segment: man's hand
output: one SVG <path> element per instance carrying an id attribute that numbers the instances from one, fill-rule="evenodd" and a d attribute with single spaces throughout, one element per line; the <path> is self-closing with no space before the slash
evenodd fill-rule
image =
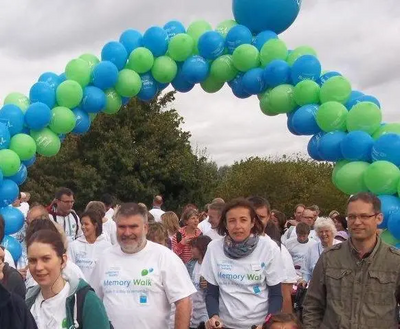
<path id="1" fill-rule="evenodd" d="M 206 323 L 206 329 L 219 329 L 223 327 L 223 325 L 222 321 L 219 317 L 218 315 L 214 315 L 213 317 L 209 319 Z"/>
<path id="2" fill-rule="evenodd" d="M 305 288 L 307 287 L 307 283 L 306 281 L 301 279 L 301 280 L 298 281 L 297 286 L 302 287 L 300 288 Z"/>

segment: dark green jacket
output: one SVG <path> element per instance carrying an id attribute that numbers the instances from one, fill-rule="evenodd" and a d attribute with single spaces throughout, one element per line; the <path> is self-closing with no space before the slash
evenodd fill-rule
<path id="1" fill-rule="evenodd" d="M 82 320 L 84 329 L 110 329 L 110 324 L 103 304 L 94 291 L 89 291 L 86 295 L 83 305 L 83 311 Z M 88 285 L 83 279 L 79 279 L 79 281 L 71 280 L 67 279 L 70 285 L 70 291 L 66 300 L 67 328 L 74 328 L 74 324 L 77 323 L 77 312 L 74 307 L 76 302 L 76 293 L 81 289 Z M 36 299 L 40 291 L 40 286 L 35 286 L 28 290 L 26 300 L 27 307 L 30 310 Z"/>

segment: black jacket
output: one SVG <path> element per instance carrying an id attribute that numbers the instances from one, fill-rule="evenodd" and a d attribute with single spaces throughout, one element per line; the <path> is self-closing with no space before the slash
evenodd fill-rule
<path id="1" fill-rule="evenodd" d="M 38 328 L 30 312 L 27 308 L 23 299 L 17 295 L 11 293 L 0 283 L 0 329 L 36 329 Z"/>
<path id="2" fill-rule="evenodd" d="M 10 267 L 8 263 L 5 263 L 3 270 L 4 277 L 0 282 L 8 291 L 14 293 L 18 295 L 23 299 L 25 300 L 26 287 L 23 279 L 19 272 L 15 269 L 11 267 Z"/>

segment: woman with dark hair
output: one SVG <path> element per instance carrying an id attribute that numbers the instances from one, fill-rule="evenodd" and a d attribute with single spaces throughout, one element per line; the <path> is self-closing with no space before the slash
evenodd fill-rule
<path id="1" fill-rule="evenodd" d="M 63 270 L 66 265 L 67 257 L 61 235 L 57 232 L 50 230 L 40 230 L 32 235 L 27 243 L 29 271 L 38 283 L 38 285 L 28 291 L 26 303 L 40 329 L 55 328 L 64 328 L 107 329 L 111 327 L 103 304 L 96 294 L 84 280 L 71 276 L 66 276 Z"/>
<path id="2" fill-rule="evenodd" d="M 279 229 L 281 236 L 285 233 L 286 227 L 286 215 L 283 213 L 275 209 L 274 208 L 271 212 L 271 220 Z"/>
<path id="3" fill-rule="evenodd" d="M 281 276 L 282 270 L 282 264 L 279 247 L 269 237 L 263 237 L 263 225 L 250 202 L 244 199 L 236 199 L 227 204 L 222 212 L 221 219 L 218 229 L 220 235 L 225 235 L 224 238 L 213 240 L 209 245 L 201 269 L 201 274 L 207 282 L 207 290 L 206 301 L 207 311 L 210 318 L 206 324 L 207 328 L 219 328 L 223 327 L 241 329 L 247 329 L 255 325 L 262 325 L 266 315 L 275 313 L 280 311 L 282 307 Z"/>
<path id="4" fill-rule="evenodd" d="M 337 232 L 335 238 L 336 239 L 343 242 L 344 241 L 348 240 L 349 236 L 347 228 L 348 226 L 346 217 L 341 215 L 336 215 L 333 219 Z"/>
<path id="5" fill-rule="evenodd" d="M 111 244 L 102 232 L 103 218 L 103 214 L 97 211 L 90 210 L 85 212 L 81 216 L 81 223 L 83 235 L 71 243 L 68 249 L 68 253 L 69 259 L 77 265 L 83 272 L 88 283 L 91 284 L 91 275 L 99 257 L 103 251 L 111 246 Z"/>
<path id="6" fill-rule="evenodd" d="M 192 314 L 190 324 L 190 328 L 197 328 L 201 322 L 206 322 L 208 319 L 208 317 L 205 300 L 207 286 L 207 282 L 201 277 L 200 273 L 202 264 L 207 248 L 208 244 L 212 241 L 210 237 L 202 235 L 190 241 L 191 248 L 193 257 L 186 265 L 187 268 L 192 281 L 197 290 L 195 294 L 191 295 L 192 303 Z"/>

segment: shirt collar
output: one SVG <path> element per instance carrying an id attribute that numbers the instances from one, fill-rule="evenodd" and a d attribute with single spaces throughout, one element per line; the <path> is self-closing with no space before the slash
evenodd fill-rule
<path id="1" fill-rule="evenodd" d="M 377 239 L 375 244 L 373 248 L 370 251 L 366 253 L 361 257 L 360 258 L 360 253 L 356 248 L 352 242 L 351 236 L 348 240 L 349 242 L 350 249 L 354 256 L 359 259 L 366 259 L 372 256 L 371 259 L 374 256 L 380 244 L 380 239 L 378 235 L 377 234 Z"/>

